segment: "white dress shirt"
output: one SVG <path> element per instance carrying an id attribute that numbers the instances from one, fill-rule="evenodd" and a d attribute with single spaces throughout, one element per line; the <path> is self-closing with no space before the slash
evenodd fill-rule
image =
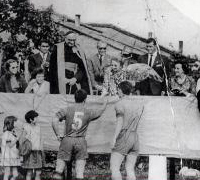
<path id="1" fill-rule="evenodd" d="M 150 67 L 152 67 L 156 58 L 157 54 L 157 51 L 152 54 L 148 54 L 148 66 L 150 61 L 151 55 L 152 57 L 152 61 Z"/>

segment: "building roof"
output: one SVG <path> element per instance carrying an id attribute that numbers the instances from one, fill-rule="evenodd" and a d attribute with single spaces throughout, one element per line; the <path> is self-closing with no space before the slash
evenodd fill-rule
<path id="1" fill-rule="evenodd" d="M 76 26 L 75 20 L 66 16 L 65 16 L 58 14 L 54 14 L 53 17 L 54 21 L 60 26 L 74 31 L 80 34 L 88 37 L 93 39 L 97 41 L 101 40 L 104 41 L 110 46 L 115 49 L 120 51 L 126 46 L 133 48 L 133 53 L 140 55 L 145 53 L 146 51 L 145 46 L 146 48 L 146 39 L 137 35 L 136 35 L 118 27 L 111 24 L 102 24 L 92 23 L 88 24 L 82 23 L 80 21 L 80 26 Z M 166 48 L 160 45 L 161 53 L 167 56 L 171 56 L 169 55 L 173 53 L 172 52 Z"/>

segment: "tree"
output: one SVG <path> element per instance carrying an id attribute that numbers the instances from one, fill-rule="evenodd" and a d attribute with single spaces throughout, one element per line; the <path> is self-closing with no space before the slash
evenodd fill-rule
<path id="1" fill-rule="evenodd" d="M 62 35 L 59 30 L 52 18 L 53 11 L 53 7 L 51 6 L 45 9 L 39 10 L 40 9 L 35 9 L 34 5 L 29 2 L 29 0 L 4 0 L 0 2 L 0 32 L 5 31 L 11 33 L 10 40 L 3 45 L 4 51 L 6 46 L 14 46 L 16 51 L 23 51 L 27 55 L 29 55 L 29 51 L 30 41 L 34 43 L 37 48 L 38 42 L 42 39 L 47 39 L 51 45 L 56 43 L 60 41 Z"/>

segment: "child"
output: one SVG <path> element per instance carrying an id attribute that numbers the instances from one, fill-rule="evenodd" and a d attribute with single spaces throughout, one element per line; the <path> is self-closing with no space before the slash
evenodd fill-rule
<path id="1" fill-rule="evenodd" d="M 58 153 L 57 157 L 56 172 L 54 175 L 53 179 L 62 179 L 61 173 L 62 174 L 64 170 L 65 164 L 70 161 L 73 153 L 74 153 L 76 162 L 75 163 L 76 178 L 79 179 L 84 179 L 83 175 L 86 162 L 86 158 L 88 157 L 87 150 L 87 143 L 85 139 L 86 134 L 88 126 L 91 121 L 96 119 L 101 116 L 101 115 L 104 111 L 107 103 L 105 101 L 102 107 L 98 109 L 91 109 L 87 107 L 85 103 L 87 96 L 87 94 L 85 90 L 81 89 L 75 92 L 75 104 L 59 111 L 60 112 L 56 113 L 55 121 L 52 122 L 52 126 L 55 133 L 59 141 L 60 139 L 61 141 L 61 136 L 59 132 L 58 123 L 60 121 L 65 120 L 65 133 L 64 137 L 61 142 Z"/>
<path id="2" fill-rule="evenodd" d="M 24 159 L 22 167 L 26 169 L 27 169 L 27 171 L 26 180 L 31 180 L 32 174 L 35 170 L 35 178 L 36 180 L 40 180 L 41 171 L 42 165 L 42 152 L 43 146 L 41 138 L 41 132 L 40 127 L 37 123 L 38 118 L 38 114 L 36 111 L 32 110 L 30 111 L 28 111 L 25 115 L 25 119 L 27 123 L 24 124 L 23 131 L 23 136 L 28 139 L 31 143 L 32 145 L 32 149 L 30 154 L 25 157 Z"/>
<path id="3" fill-rule="evenodd" d="M 39 96 L 43 96 L 50 93 L 50 86 L 49 82 L 44 80 L 45 72 L 42 68 L 36 68 L 38 69 L 34 69 L 33 74 L 32 72 L 33 79 L 29 82 L 27 87 L 25 91 L 25 93 L 33 93 Z"/>
<path id="4" fill-rule="evenodd" d="M 117 123 L 112 146 L 113 147 L 111 155 L 110 163 L 112 175 L 112 179 L 115 180 L 122 180 L 121 174 L 120 171 L 120 167 L 125 157 L 126 157 L 126 161 L 125 164 L 127 175 L 127 179 L 131 179 L 134 180 L 136 179 L 135 174 L 134 167 L 136 162 L 138 151 L 138 139 L 136 130 L 138 122 L 139 121 L 142 114 L 143 110 L 141 112 L 141 108 L 136 108 L 132 106 L 131 105 L 131 101 L 129 96 L 130 96 L 132 88 L 132 84 L 128 81 L 124 81 L 119 84 L 119 95 L 121 99 L 115 106 L 116 115 Z"/>
<path id="5" fill-rule="evenodd" d="M 2 139 L 1 152 L 2 150 L 1 166 L 4 166 L 4 180 L 8 180 L 12 170 L 12 178 L 10 179 L 14 180 L 17 178 L 18 174 L 17 166 L 21 165 L 20 164 L 19 152 L 16 146 L 17 144 L 18 139 L 15 134 L 14 131 L 14 122 L 18 119 L 14 116 L 7 116 L 4 121 L 4 123 Z"/>

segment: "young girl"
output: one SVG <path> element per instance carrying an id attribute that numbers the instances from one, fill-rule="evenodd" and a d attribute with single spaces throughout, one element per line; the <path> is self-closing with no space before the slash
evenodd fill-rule
<path id="1" fill-rule="evenodd" d="M 28 139 L 31 143 L 32 144 L 32 148 L 31 153 L 24 158 L 23 165 L 22 167 L 26 169 L 27 169 L 27 171 L 26 180 L 31 180 L 32 176 L 32 173 L 35 172 L 35 178 L 36 180 L 40 180 L 41 171 L 42 167 L 42 152 L 43 146 L 41 138 L 41 132 L 40 127 L 37 123 L 38 118 L 38 114 L 36 111 L 32 110 L 30 111 L 28 111 L 25 115 L 25 119 L 27 123 L 24 124 L 23 131 L 23 136 Z"/>
<path id="2" fill-rule="evenodd" d="M 11 174 L 11 170 L 12 172 L 12 180 L 15 180 L 18 175 L 17 166 L 21 165 L 20 164 L 19 152 L 16 146 L 17 144 L 18 139 L 15 134 L 14 129 L 14 122 L 18 119 L 14 116 L 7 116 L 4 121 L 4 123 L 2 139 L 1 152 L 2 150 L 1 164 L 4 168 L 4 180 L 8 180 L 8 179 Z"/>

